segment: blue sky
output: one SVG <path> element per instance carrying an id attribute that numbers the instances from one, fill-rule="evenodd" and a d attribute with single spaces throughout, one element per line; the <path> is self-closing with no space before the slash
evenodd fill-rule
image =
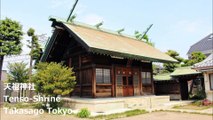
<path id="1" fill-rule="evenodd" d="M 74 13 L 78 15 L 76 21 L 81 21 L 93 25 L 101 21 L 105 21 L 103 27 L 113 30 L 117 30 L 121 28 L 125 28 L 125 33 L 130 35 L 134 35 L 134 31 L 137 30 L 141 32 L 145 31 L 150 24 L 154 24 L 148 34 L 151 39 L 155 44 L 155 47 L 159 49 L 164 52 L 170 49 L 175 50 L 179 52 L 181 56 L 186 58 L 186 54 L 191 45 L 198 41 L 212 32 L 212 0 L 133 0 L 79 0 Z M 51 36 L 51 22 L 47 20 L 49 16 L 57 16 L 61 18 L 67 18 L 75 0 L 6 0 L 1 0 L 1 19 L 8 17 L 14 19 L 18 21 L 22 24 L 25 31 L 26 32 L 29 27 L 35 28 L 37 34 L 41 34 L 45 33 Z M 26 48 L 23 52 L 28 52 Z"/>

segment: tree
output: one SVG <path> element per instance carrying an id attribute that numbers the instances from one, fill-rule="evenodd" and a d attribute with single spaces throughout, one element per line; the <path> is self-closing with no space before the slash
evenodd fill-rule
<path id="1" fill-rule="evenodd" d="M 16 55 L 21 53 L 22 47 L 21 40 L 23 35 L 22 28 L 22 27 L 19 22 L 15 21 L 8 18 L 4 19 L 6 20 L 0 20 L 0 71 L 2 70 L 2 66 L 4 57 L 6 55 Z M 1 79 L 1 71 L 0 73 L 0 81 Z"/>
<path id="2" fill-rule="evenodd" d="M 27 64 L 23 62 L 18 62 L 20 63 L 10 63 L 8 66 L 9 73 L 8 76 L 8 82 L 11 83 L 25 83 L 28 79 L 28 71 Z M 17 96 L 21 96 L 20 94 L 20 90 L 18 93 L 19 95 Z M 21 90 L 22 92 L 22 96 L 23 94 L 23 90 Z"/>
<path id="3" fill-rule="evenodd" d="M 50 62 L 52 63 L 38 63 L 36 66 L 37 70 L 34 76 L 33 75 L 33 80 L 35 84 L 36 88 L 36 90 L 44 95 L 56 97 L 59 95 L 66 95 L 70 94 L 73 90 L 74 86 L 75 86 L 76 82 L 75 83 L 76 78 L 74 75 L 74 71 L 73 73 L 72 68 L 65 67 L 58 63 Z M 52 106 L 53 104 L 50 103 Z M 56 104 L 58 103 L 53 103 Z"/>
<path id="4" fill-rule="evenodd" d="M 202 52 L 192 52 L 191 57 L 191 59 L 187 60 L 184 61 L 184 65 L 182 66 L 191 66 L 204 60 L 206 57 Z"/>
<path id="5" fill-rule="evenodd" d="M 139 31 L 135 31 L 135 38 L 139 40 L 141 40 L 148 44 L 154 47 L 154 43 L 150 41 L 148 35 L 142 35 Z M 146 41 L 144 41 L 144 40 L 145 40 Z"/>
<path id="6" fill-rule="evenodd" d="M 27 30 L 27 34 L 30 38 L 31 36 L 31 40 L 29 40 L 27 41 L 31 44 L 27 46 L 31 49 L 30 52 L 30 64 L 29 75 L 30 77 L 32 73 L 33 61 L 34 60 L 38 61 L 39 57 L 40 59 L 41 48 L 39 43 L 38 42 L 38 38 L 35 34 L 35 30 L 33 28 L 29 28 L 28 32 Z"/>
<path id="7" fill-rule="evenodd" d="M 184 59 L 179 56 L 179 53 L 173 50 L 169 50 L 165 53 L 167 54 L 178 61 L 178 63 L 165 63 L 163 64 L 164 68 L 164 71 L 167 72 L 172 72 L 176 69 L 174 68 L 177 68 Z"/>

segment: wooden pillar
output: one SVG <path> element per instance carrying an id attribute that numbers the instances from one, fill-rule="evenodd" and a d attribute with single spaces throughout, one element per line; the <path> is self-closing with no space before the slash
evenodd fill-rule
<path id="1" fill-rule="evenodd" d="M 140 86 L 139 84 L 140 95 L 143 95 L 144 94 L 143 91 L 142 78 L 141 73 L 142 71 L 140 67 L 139 69 L 139 82 Z"/>
<path id="2" fill-rule="evenodd" d="M 92 72 L 92 97 L 95 98 L 96 98 L 96 69 L 93 65 Z"/>
<path id="3" fill-rule="evenodd" d="M 186 80 L 183 78 L 178 78 L 180 83 L 181 99 L 184 100 L 188 100 L 189 98 L 188 89 L 188 85 L 187 80 Z"/>
<path id="4" fill-rule="evenodd" d="M 153 75 L 153 70 L 152 61 L 151 64 L 151 75 L 152 87 L 152 93 L 155 94 L 154 84 Z"/>
<path id="5" fill-rule="evenodd" d="M 152 84 L 152 93 L 155 94 L 155 90 L 153 77 L 153 72 L 151 72 L 151 76 Z"/>
<path id="6" fill-rule="evenodd" d="M 72 66 L 72 58 L 69 58 L 68 61 L 68 65 L 70 69 Z"/>
<path id="7" fill-rule="evenodd" d="M 82 75 L 81 62 L 82 64 L 81 60 L 81 56 L 79 54 L 79 73 L 80 87 L 80 97 L 82 97 Z"/>
<path id="8" fill-rule="evenodd" d="M 114 65 L 112 65 L 111 70 L 111 77 L 112 81 L 111 85 L 112 83 L 111 92 L 111 96 L 114 97 L 115 95 L 115 76 Z"/>

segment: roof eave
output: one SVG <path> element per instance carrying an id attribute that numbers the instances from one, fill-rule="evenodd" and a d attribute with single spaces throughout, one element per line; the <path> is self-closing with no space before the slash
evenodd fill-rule
<path id="1" fill-rule="evenodd" d="M 97 48 L 90 47 L 89 50 L 89 52 L 100 54 L 107 55 L 111 55 L 125 58 L 130 59 L 140 60 L 144 60 L 152 62 L 156 62 L 169 63 L 177 63 L 177 61 L 173 61 L 161 59 L 154 58 L 142 56 L 134 55 L 126 53 L 122 53 L 113 51 L 105 50 Z"/>

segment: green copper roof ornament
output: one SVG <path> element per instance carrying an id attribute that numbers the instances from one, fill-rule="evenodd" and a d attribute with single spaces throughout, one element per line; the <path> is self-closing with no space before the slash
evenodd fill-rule
<path id="1" fill-rule="evenodd" d="M 120 33 L 122 32 L 126 29 L 123 28 L 118 30 L 117 29 L 118 34 L 122 34 Z"/>
<path id="2" fill-rule="evenodd" d="M 103 21 L 99 23 L 94 26 L 98 29 L 99 29 L 101 25 L 102 26 L 103 25 Z"/>
<path id="3" fill-rule="evenodd" d="M 74 19 L 78 16 L 75 14 L 72 16 L 71 17 L 69 20 L 69 22 L 72 22 L 70 23 L 74 22 Z"/>

